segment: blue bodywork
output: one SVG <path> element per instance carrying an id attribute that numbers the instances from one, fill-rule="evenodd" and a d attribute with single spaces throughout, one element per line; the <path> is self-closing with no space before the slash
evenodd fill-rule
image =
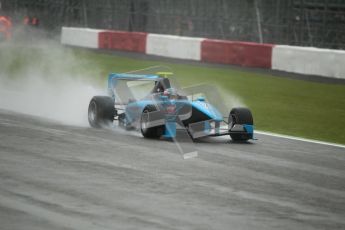
<path id="1" fill-rule="evenodd" d="M 171 99 L 161 93 L 153 94 L 139 100 L 128 101 L 128 103 L 124 103 L 125 124 L 134 124 L 139 122 L 143 112 L 147 106 L 154 105 L 160 110 L 164 112 L 164 125 L 165 127 L 163 137 L 170 138 L 175 138 L 178 125 L 182 123 L 187 127 L 189 126 L 188 122 L 192 121 L 197 123 L 199 128 L 203 127 L 202 134 L 204 136 L 212 135 L 215 136 L 226 135 L 220 131 L 219 124 L 224 121 L 223 115 L 212 105 L 207 102 L 204 98 L 200 97 L 195 100 L 188 100 L 187 97 Z M 108 94 L 115 100 L 115 108 L 118 100 L 119 100 L 116 95 L 115 88 L 119 81 L 119 80 L 134 81 L 151 81 L 158 82 L 165 78 L 158 75 L 125 74 L 111 73 L 108 78 Z M 245 125 L 243 128 L 244 132 L 249 134 L 253 137 L 253 125 Z M 183 118 L 181 115 L 183 109 L 187 109 L 190 113 L 184 111 L 185 116 Z M 165 112 L 170 108 L 174 108 L 173 112 Z M 198 117 L 194 117 L 196 113 Z"/>

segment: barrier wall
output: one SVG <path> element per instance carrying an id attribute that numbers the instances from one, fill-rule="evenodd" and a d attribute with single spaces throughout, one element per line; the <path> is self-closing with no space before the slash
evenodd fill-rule
<path id="1" fill-rule="evenodd" d="M 147 33 L 134 32 L 114 31 L 104 31 L 99 33 L 99 48 L 106 49 L 124 50 L 127 51 L 146 53 L 146 47 Z"/>
<path id="2" fill-rule="evenodd" d="M 84 28 L 62 27 L 61 43 L 64 44 L 74 46 L 84 47 L 91 48 L 98 48 L 98 33 L 104 30 L 101 30 Z"/>
<path id="3" fill-rule="evenodd" d="M 262 44 L 246 42 L 235 42 L 231 41 L 217 40 L 206 39 L 202 42 L 201 55 L 201 59 L 202 61 L 218 63 L 238 65 L 250 67 L 254 67 L 271 68 L 272 52 L 273 45 L 267 44 Z"/>
<path id="4" fill-rule="evenodd" d="M 345 78 L 345 51 L 337 50 L 322 49 L 311 47 L 303 47 L 287 46 L 279 45 L 274 47 L 272 57 L 272 69 L 304 74 L 318 75 L 323 76 L 338 78 Z"/>
<path id="5" fill-rule="evenodd" d="M 345 79 L 345 51 L 341 50 L 336 50 L 322 49 L 310 47 L 301 47 L 278 45 L 262 44 L 246 42 L 239 42 L 220 40 L 165 35 L 118 31 L 107 31 L 94 29 L 62 27 L 61 44 L 91 48 L 95 48 L 112 49 L 144 53 L 161 56 L 184 59 L 195 60 L 200 60 L 208 62 L 238 65 L 252 67 L 270 68 L 272 69 L 303 74 L 317 75 Z"/>
<path id="6" fill-rule="evenodd" d="M 202 38 L 198 38 L 184 37 L 168 35 L 148 34 L 146 48 L 146 53 L 149 54 L 162 56 L 175 58 L 195 60 L 201 60 L 201 44 Z"/>

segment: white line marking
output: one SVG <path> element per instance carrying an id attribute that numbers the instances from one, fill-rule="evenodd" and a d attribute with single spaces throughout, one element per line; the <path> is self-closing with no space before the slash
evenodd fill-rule
<path id="1" fill-rule="evenodd" d="M 198 157 L 198 152 L 196 151 L 192 152 L 191 152 L 183 154 L 183 159 L 188 159 L 196 157 Z"/>
<path id="2" fill-rule="evenodd" d="M 255 133 L 263 135 L 277 137 L 287 139 L 300 141 L 305 142 L 318 144 L 330 146 L 334 147 L 345 148 L 345 145 L 333 143 L 321 141 L 309 139 L 296 137 L 287 135 L 272 133 L 271 132 L 259 131 L 255 130 L 254 133 L 255 136 Z"/>

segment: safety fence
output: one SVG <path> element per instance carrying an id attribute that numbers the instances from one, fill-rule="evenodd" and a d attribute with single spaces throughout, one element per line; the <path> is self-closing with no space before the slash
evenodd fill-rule
<path id="1" fill-rule="evenodd" d="M 345 51 L 315 48 L 311 47 L 302 47 L 242 42 L 178 36 L 135 32 L 113 31 L 79 28 L 63 27 L 61 39 L 62 44 L 84 47 L 127 51 L 143 53 L 160 56 L 190 60 L 236 65 L 248 67 L 252 67 L 265 68 L 297 73 L 345 79 Z"/>
<path id="2" fill-rule="evenodd" d="M 131 31 L 192 37 L 202 37 L 226 40 L 278 44 L 297 46 L 311 46 L 320 48 L 345 49 L 345 0 L 339 0 L 96 0 L 0 0 L 0 14 L 10 16 L 14 25 L 23 24 L 23 20 L 28 19 L 33 26 L 46 30 L 50 34 L 60 33 L 61 26 L 93 28 L 97 29 L 123 31 Z"/>

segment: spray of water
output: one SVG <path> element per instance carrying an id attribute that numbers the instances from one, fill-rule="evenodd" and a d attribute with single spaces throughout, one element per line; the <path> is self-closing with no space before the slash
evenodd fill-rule
<path id="1" fill-rule="evenodd" d="M 32 44 L 17 42 L 13 42 L 0 44 L 0 109 L 4 109 L 21 113 L 52 119 L 67 125 L 88 126 L 87 117 L 87 112 L 88 104 L 92 96 L 97 95 L 104 94 L 103 90 L 96 88 L 88 73 L 81 71 L 87 63 L 78 59 L 73 52 L 52 41 L 40 40 Z"/>
<path id="2" fill-rule="evenodd" d="M 193 85 L 182 89 L 188 95 L 193 95 L 193 99 L 196 99 L 198 97 L 203 97 L 220 112 L 223 116 L 224 117 L 228 117 L 229 113 L 233 107 L 246 107 L 245 103 L 238 96 L 215 85 L 207 84 L 196 84 L 198 85 Z"/>

